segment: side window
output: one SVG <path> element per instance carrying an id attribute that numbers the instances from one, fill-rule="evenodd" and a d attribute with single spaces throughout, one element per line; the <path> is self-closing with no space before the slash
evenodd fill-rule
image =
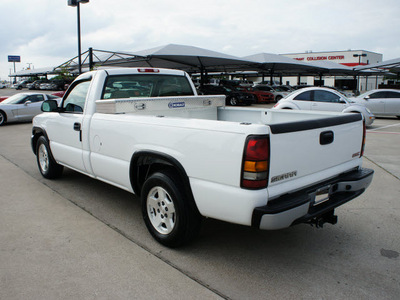
<path id="1" fill-rule="evenodd" d="M 386 91 L 386 98 L 399 98 L 400 100 L 400 93 L 388 91 L 387 93 Z"/>
<path id="2" fill-rule="evenodd" d="M 340 97 L 337 95 L 333 93 L 327 91 L 315 90 L 314 93 L 314 101 L 320 102 L 339 103 L 340 101 Z"/>
<path id="3" fill-rule="evenodd" d="M 385 96 L 386 92 L 375 92 L 377 93 L 373 93 L 369 95 L 369 98 L 372 99 L 376 99 L 385 98 L 386 96 L 386 94 Z"/>
<path id="4" fill-rule="evenodd" d="M 295 97 L 294 100 L 310 101 L 311 101 L 311 91 L 306 91 L 308 92 L 304 92 Z"/>
<path id="5" fill-rule="evenodd" d="M 44 96 L 42 95 L 32 95 L 28 97 L 27 101 L 31 101 L 32 103 L 37 102 L 44 101 Z"/>
<path id="6" fill-rule="evenodd" d="M 84 109 L 86 98 L 90 84 L 90 81 L 83 81 L 74 86 L 70 93 L 68 95 L 63 102 L 63 107 L 65 112 L 73 112 L 82 113 Z"/>

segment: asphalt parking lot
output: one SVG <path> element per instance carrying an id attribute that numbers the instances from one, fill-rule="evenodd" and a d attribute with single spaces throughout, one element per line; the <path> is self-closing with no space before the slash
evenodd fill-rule
<path id="1" fill-rule="evenodd" d="M 278 231 L 260 231 L 252 228 L 206 219 L 200 235 L 195 243 L 185 248 L 173 250 L 164 247 L 155 242 L 148 233 L 142 220 L 139 200 L 129 193 L 67 169 L 62 178 L 54 181 L 45 180 L 39 173 L 30 145 L 31 124 L 10 124 L 0 128 L 0 299 L 155 299 L 214 299 L 306 299 L 399 299 L 400 288 L 400 120 L 396 118 L 378 118 L 368 130 L 364 166 L 375 170 L 374 180 L 368 190 L 358 198 L 337 209 L 338 224 L 318 229 L 305 224 Z"/>

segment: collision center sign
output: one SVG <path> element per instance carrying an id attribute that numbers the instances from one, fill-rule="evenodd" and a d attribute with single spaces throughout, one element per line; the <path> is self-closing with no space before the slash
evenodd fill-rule
<path id="1" fill-rule="evenodd" d="M 344 60 L 344 55 L 338 55 L 334 56 L 310 56 L 305 58 L 303 57 L 297 58 L 293 58 L 300 61 L 304 61 L 306 59 L 308 61 L 313 61 L 330 60 Z"/>
<path id="2" fill-rule="evenodd" d="M 21 58 L 20 56 L 10 55 L 8 57 L 8 62 L 21 62 Z"/>

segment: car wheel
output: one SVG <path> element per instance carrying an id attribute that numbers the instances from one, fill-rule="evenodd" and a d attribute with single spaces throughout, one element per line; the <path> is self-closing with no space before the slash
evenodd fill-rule
<path id="1" fill-rule="evenodd" d="M 234 106 L 238 105 L 238 101 L 236 97 L 231 97 L 229 101 L 229 104 L 233 106 Z"/>
<path id="2" fill-rule="evenodd" d="M 142 189 L 142 213 L 146 226 L 153 237 L 162 244 L 169 247 L 177 247 L 189 243 L 192 239 L 196 237 L 199 231 L 201 222 L 201 217 L 195 206 L 193 199 L 185 193 L 185 188 L 181 183 L 181 179 L 173 172 L 164 169 L 164 171 L 153 173 L 145 182 Z"/>
<path id="3" fill-rule="evenodd" d="M 48 141 L 44 136 L 40 136 L 37 142 L 36 149 L 36 154 L 38 167 L 43 177 L 49 179 L 53 179 L 58 178 L 62 175 L 63 167 L 56 162 L 53 157 L 51 153 Z"/>
<path id="4" fill-rule="evenodd" d="M 6 116 L 4 112 L 0 111 L 0 126 L 4 125 L 6 122 Z"/>

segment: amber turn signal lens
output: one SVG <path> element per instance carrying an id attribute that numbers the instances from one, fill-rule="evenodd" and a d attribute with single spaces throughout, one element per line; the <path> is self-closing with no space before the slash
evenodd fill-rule
<path id="1" fill-rule="evenodd" d="M 244 171 L 247 172 L 264 172 L 268 170 L 268 161 L 256 161 L 258 162 L 252 161 L 245 161 L 244 167 Z"/>

